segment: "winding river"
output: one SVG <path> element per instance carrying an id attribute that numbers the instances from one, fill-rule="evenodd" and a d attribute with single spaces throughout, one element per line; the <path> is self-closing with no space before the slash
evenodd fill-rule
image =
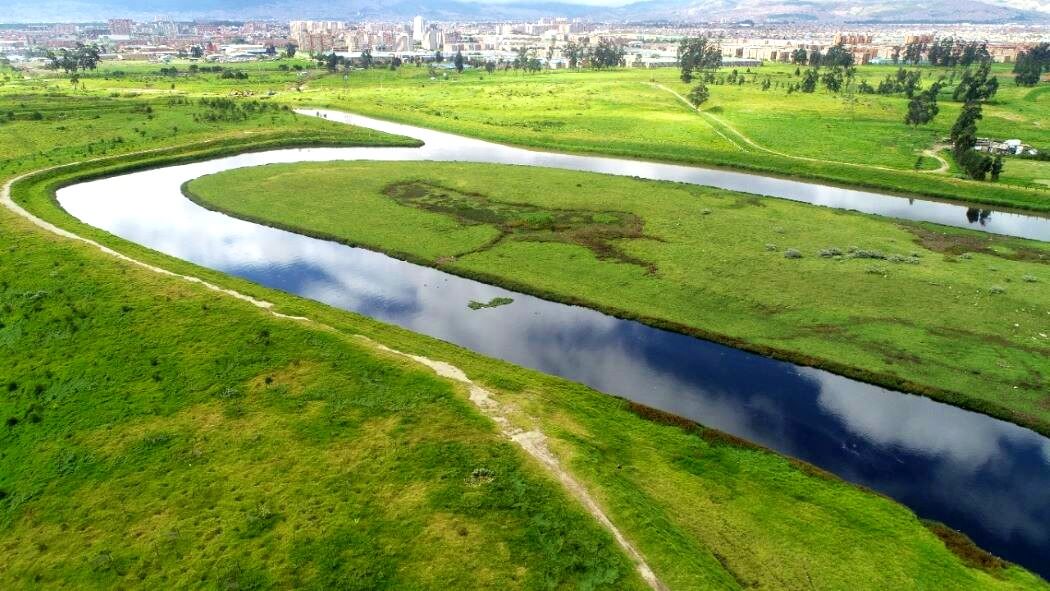
<path id="1" fill-rule="evenodd" d="M 807 461 L 847 479 L 897 499 L 923 517 L 940 520 L 969 535 L 982 547 L 1050 578 L 1050 440 L 1028 429 L 955 407 L 613 317 L 589 309 L 550 302 L 397 260 L 379 253 L 312 238 L 240 220 L 199 207 L 180 194 L 181 184 L 203 175 L 241 167 L 283 162 L 346 160 L 461 160 L 565 168 L 703 184 L 910 219 L 919 219 L 1031 238 L 1050 239 L 1050 219 L 994 212 L 970 223 L 965 207 L 737 173 L 634 161 L 536 152 L 330 111 L 309 111 L 329 119 L 423 139 L 424 148 L 330 148 L 275 150 L 138 172 L 73 185 L 58 191 L 60 205 L 84 222 L 175 257 L 461 345 L 481 353 L 586 384 L 700 422 Z M 513 305 L 473 311 L 465 305 L 471 300 L 485 301 L 498 296 L 513 297 Z"/>

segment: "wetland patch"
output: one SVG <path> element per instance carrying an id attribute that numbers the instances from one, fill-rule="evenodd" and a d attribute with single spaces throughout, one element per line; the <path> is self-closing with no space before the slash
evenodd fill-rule
<path id="1" fill-rule="evenodd" d="M 652 263 L 629 255 L 616 246 L 615 241 L 629 239 L 655 239 L 644 234 L 644 221 L 638 216 L 628 212 L 579 209 L 544 208 L 530 204 L 497 201 L 479 193 L 461 191 L 426 181 L 407 181 L 390 184 L 382 192 L 402 205 L 451 216 L 464 225 L 491 225 L 499 231 L 499 235 L 481 247 L 460 255 L 487 250 L 506 239 L 574 244 L 588 249 L 599 259 L 616 261 L 642 266 L 650 273 L 656 273 L 656 266 Z"/>

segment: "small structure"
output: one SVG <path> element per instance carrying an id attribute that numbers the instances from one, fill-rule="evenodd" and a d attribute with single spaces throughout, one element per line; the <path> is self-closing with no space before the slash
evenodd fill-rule
<path id="1" fill-rule="evenodd" d="M 995 155 L 1029 155 L 1033 156 L 1038 154 L 1038 150 L 1029 145 L 1025 144 L 1019 139 L 998 140 L 987 138 L 978 138 L 974 149 L 980 152 L 984 152 Z"/>

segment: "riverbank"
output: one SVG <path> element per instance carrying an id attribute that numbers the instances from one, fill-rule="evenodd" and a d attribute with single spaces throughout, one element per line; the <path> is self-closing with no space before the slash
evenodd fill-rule
<path id="1" fill-rule="evenodd" d="M 786 86 L 797 81 L 792 67 L 767 66 L 747 74 L 746 85 L 711 86 L 712 98 L 698 115 L 659 85 L 687 95 L 689 87 L 679 81 L 676 68 L 598 72 L 556 72 L 525 76 L 515 73 L 488 75 L 474 70 L 434 80 L 410 68 L 396 72 L 362 71 L 347 89 L 339 76 L 322 77 L 314 82 L 310 93 L 285 97 L 287 104 L 345 109 L 373 117 L 537 149 L 724 167 L 918 196 L 1050 213 L 1050 192 L 1038 182 L 1047 168 L 1034 176 L 1025 162 L 1017 166 L 1018 179 L 1009 178 L 1012 160 L 1007 162 L 1007 180 L 1001 183 L 977 182 L 949 174 L 935 173 L 921 165 L 923 153 L 947 135 L 960 107 L 943 96 L 940 117 L 931 125 L 915 129 L 901 123 L 907 100 L 902 96 L 859 95 L 849 105 L 839 96 L 823 92 L 785 96 L 782 92 L 760 90 L 760 81 L 767 77 Z M 1022 135 L 1038 146 L 1048 139 L 1037 106 L 1048 97 L 1013 85 L 1004 75 L 996 102 L 988 106 L 980 133 Z M 894 68 L 867 66 L 858 68 L 857 79 L 875 85 Z"/>
<path id="2" fill-rule="evenodd" d="M 351 508 L 379 504 L 390 511 L 413 510 L 416 520 L 404 531 L 423 534 L 443 544 L 461 544 L 435 562 L 408 550 L 373 565 L 373 556 L 353 556 L 363 569 L 380 573 L 366 583 L 379 586 L 399 583 L 378 575 L 439 570 L 433 583 L 456 584 L 467 573 L 474 583 L 528 587 L 534 575 L 558 582 L 561 560 L 538 574 L 529 560 L 522 572 L 504 551 L 471 553 L 471 548 L 519 548 L 507 528 L 466 522 L 467 536 L 458 533 L 452 498 L 409 481 L 409 497 L 390 484 L 414 475 L 413 468 L 377 471 L 384 479 L 371 485 L 352 472 L 343 477 L 303 471 L 302 458 L 318 456 L 361 471 L 388 459 L 383 450 L 419 450 L 431 463 L 451 452 L 471 468 L 460 481 L 453 471 L 442 472 L 456 486 L 516 482 L 514 468 L 429 441 L 427 433 L 458 433 L 484 447 L 492 428 L 463 401 L 450 401 L 459 425 L 445 424 L 436 387 L 412 371 L 411 378 L 353 351 L 337 336 L 361 334 L 400 350 L 454 363 L 501 401 L 521 410 L 514 420 L 541 427 L 558 457 L 575 472 L 670 588 L 729 587 L 758 584 L 803 588 L 815 582 L 869 588 L 911 585 L 1008 587 L 1044 585 L 1019 569 L 951 553 L 938 536 L 897 503 L 822 476 L 778 456 L 725 440 L 710 430 L 666 426 L 637 417 L 627 403 L 567 382 L 497 362 L 443 343 L 178 261 L 78 223 L 54 204 L 54 188 L 78 180 L 142 167 L 144 163 L 124 159 L 66 169 L 15 187 L 19 201 L 43 217 L 142 260 L 268 300 L 282 314 L 308 317 L 333 327 L 334 335 L 271 318 L 254 306 L 169 277 L 151 275 L 82 246 L 44 237 L 4 212 L 4 230 L 18 237 L 20 267 L 4 266 L 5 294 L 68 293 L 75 309 L 89 312 L 66 337 L 46 340 L 54 383 L 65 385 L 98 359 L 99 350 L 81 342 L 112 342 L 121 372 L 87 373 L 116 392 L 142 392 L 143 410 L 129 413 L 123 395 L 100 396 L 91 388 L 60 387 L 62 405 L 41 416 L 42 429 L 16 447 L 27 451 L 6 458 L 5 474 L 22 474 L 34 466 L 55 465 L 60 477 L 18 481 L 42 483 L 28 499 L 19 489 L 6 498 L 17 498 L 10 535 L 37 543 L 21 547 L 12 564 L 21 569 L 51 547 L 52 572 L 102 584 L 152 568 L 165 576 L 180 547 L 211 535 L 205 561 L 191 564 L 190 573 L 284 582 L 318 554 L 323 577 L 340 574 L 331 549 L 384 535 L 371 512 L 363 519 Z M 222 468 L 222 474 L 252 475 L 258 464 L 275 467 L 237 489 L 198 488 L 199 496 L 244 518 L 245 528 L 212 535 L 210 525 L 149 514 L 172 503 L 169 491 L 190 489 L 193 466 Z M 170 474 L 133 500 L 118 498 L 120 489 L 105 484 L 132 478 L 108 469 L 128 453 L 145 464 L 148 474 Z M 173 406 L 193 402 L 183 391 L 229 403 L 235 424 L 201 410 L 171 424 L 140 417 L 170 416 Z M 91 495 L 90 509 L 70 517 L 75 532 L 113 531 L 90 551 L 77 549 L 81 534 L 53 534 L 68 510 L 67 499 L 79 492 Z M 23 324 L 17 333 L 31 339 L 71 307 L 60 297 L 40 302 L 39 326 Z M 347 528 L 336 537 L 317 538 L 311 507 L 332 508 L 322 519 L 346 518 Z M 627 563 L 607 562 L 602 574 L 585 564 L 573 565 L 594 583 L 618 586 Z M 265 546 L 266 563 L 253 554 L 238 562 L 220 546 L 236 539 L 238 548 Z M 83 415 L 87 397 L 106 408 L 97 419 L 127 428 L 103 430 Z M 4 341 L 18 368 L 43 351 Z M 258 487 L 290 507 L 259 506 L 246 492 Z M 349 505 L 326 483 L 356 482 Z M 391 504 L 385 495 L 437 504 L 439 512 L 418 511 L 419 503 Z M 538 515 L 537 505 L 523 501 L 511 516 Z M 380 445 L 361 456 L 356 434 Z M 202 157 L 189 152 L 165 155 L 169 163 Z M 586 556 L 610 557 L 599 545 L 584 545 Z M 36 525 L 24 517 L 35 506 L 34 514 L 55 516 Z M 146 523 L 154 536 L 127 544 Z M 149 315 L 149 323 L 115 320 L 136 313 Z M 527 540 L 559 540 L 530 528 Z M 76 569 L 83 560 L 99 566 L 88 574 Z M 119 521 L 101 509 L 122 506 Z M 142 558 L 158 547 L 165 551 L 148 563 Z M 289 428 L 274 430 L 272 422 L 289 421 Z M 438 413 L 434 422 L 411 419 Z M 75 273 L 77 290 L 63 280 Z M 469 560 L 447 559 L 470 551 Z M 562 507 L 557 494 L 548 501 Z"/>
<path id="3" fill-rule="evenodd" d="M 190 182 L 184 192 L 205 207 L 298 232 L 382 251 L 397 257 L 549 299 L 591 307 L 616 315 L 897 389 L 918 393 L 1050 433 L 1044 361 L 1050 350 L 1044 327 L 1050 303 L 1044 289 L 1050 252 L 1044 243 L 983 235 L 702 188 L 573 172 L 492 165 L 421 163 L 328 163 L 267 166 L 229 171 Z M 613 218 L 552 229 L 566 209 Z M 415 203 L 389 196 L 389 188 L 413 182 L 420 195 Z"/>

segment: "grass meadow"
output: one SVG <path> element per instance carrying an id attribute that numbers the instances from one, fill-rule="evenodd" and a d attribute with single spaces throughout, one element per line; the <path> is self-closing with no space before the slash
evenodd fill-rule
<path id="1" fill-rule="evenodd" d="M 179 261 L 87 226 L 61 210 L 53 198 L 56 187 L 82 179 L 243 151 L 295 145 L 411 145 L 411 141 L 292 115 L 280 107 L 306 99 L 351 103 L 339 74 L 283 72 L 276 63 L 240 65 L 249 79 L 229 82 L 213 74 L 162 77 L 156 64 L 106 64 L 76 89 L 51 73 L 0 71 L 0 183 L 31 170 L 68 165 L 16 183 L 13 197 L 36 215 L 143 261 L 267 300 L 281 313 L 312 318 L 325 326 L 289 320 L 197 284 L 150 272 L 84 244 L 50 234 L 0 207 L 0 546 L 4 554 L 0 586 L 5 589 L 75 588 L 348 589 L 396 588 L 635 589 L 644 585 L 611 536 L 537 463 L 506 439 L 469 401 L 465 389 L 377 349 L 361 336 L 393 348 L 453 363 L 515 410 L 513 425 L 546 433 L 551 447 L 671 589 L 951 588 L 1046 589 L 1044 580 L 973 548 L 891 500 L 840 481 L 806 465 L 570 382 L 507 364 L 410 332 Z M 639 286 L 669 303 L 662 313 L 688 319 L 702 297 L 748 312 L 735 326 L 761 333 L 757 314 L 725 285 L 732 273 L 758 287 L 754 302 L 775 298 L 763 281 L 783 282 L 794 299 L 768 311 L 766 338 L 823 349 L 827 337 L 791 329 L 789 320 L 813 321 L 799 277 L 871 280 L 863 261 L 821 259 L 813 249 L 851 245 L 854 230 L 867 238 L 861 246 L 895 253 L 916 250 L 914 231 L 874 220 L 708 191 L 636 184 L 553 172 L 543 180 L 575 204 L 523 194 L 524 173 L 515 170 L 495 198 L 530 204 L 504 210 L 509 235 L 503 245 L 456 261 L 454 272 L 479 272 L 504 255 L 522 263 L 516 279 L 539 285 L 552 260 L 594 274 L 578 295 L 591 297 L 601 285 L 637 299 Z M 1001 336 L 1014 346 L 1005 361 L 988 345 L 961 352 L 999 386 L 1018 381 L 1035 345 L 999 330 L 998 322 L 1029 318 L 1002 305 L 1044 305 L 1015 275 L 1045 268 L 1013 259 L 1034 245 L 998 240 L 965 256 L 930 252 L 917 266 L 881 262 L 894 307 L 930 307 L 933 295 L 903 296 L 923 280 L 947 282 L 950 268 L 971 270 L 937 294 L 970 318 L 974 334 Z M 369 192 L 398 175 L 378 167 L 356 197 L 375 206 L 375 243 L 427 261 L 500 232 Z M 430 170 L 414 165 L 398 178 L 467 188 L 502 169 Z M 572 208 L 570 232 L 530 227 L 532 241 L 519 240 L 518 219 L 539 221 L 551 207 Z M 888 329 L 873 317 L 869 332 L 834 342 L 862 360 L 879 358 L 864 346 Z M 683 236 L 668 215 L 698 231 L 683 242 L 650 243 L 633 233 L 632 208 L 647 234 Z M 613 222 L 619 233 L 598 235 L 629 258 L 610 261 L 589 245 L 595 224 Z M 998 301 L 964 291 L 993 281 L 1006 287 Z M 358 233 L 358 227 L 315 228 L 315 220 L 281 214 L 285 221 L 321 231 Z M 347 85 L 379 85 L 388 72 L 354 72 Z M 395 76 L 405 88 L 433 86 L 408 69 Z M 348 171 L 335 167 L 303 176 L 324 182 Z M 873 316 L 876 300 L 856 289 L 860 311 Z M 392 219 L 414 230 L 414 244 L 392 230 Z M 599 149 L 591 132 L 579 135 L 580 151 Z M 685 292 L 663 288 L 670 273 L 680 274 Z M 980 302 L 979 315 L 951 301 L 956 297 Z M 779 229 L 776 252 L 765 250 L 769 228 Z M 898 328 L 910 347 L 922 326 Z M 696 114 L 671 110 L 668 116 L 695 125 Z M 658 144 L 647 140 L 630 148 L 641 156 Z M 799 248 L 802 260 L 783 259 L 785 248 Z M 632 259 L 660 262 L 653 274 Z M 626 126 L 627 107 L 609 125 Z M 236 107 L 200 102 L 228 97 Z M 344 199 L 332 199 L 328 207 L 353 207 Z M 621 127 L 621 145 L 635 132 Z M 543 279 L 556 289 L 564 276 Z M 681 261 L 691 247 L 693 266 Z M 734 270 L 730 254 L 744 257 Z"/>
<path id="2" fill-rule="evenodd" d="M 1047 393 L 1050 319 L 1050 251 L 1043 243 L 901 222 L 787 201 L 705 188 L 570 171 L 458 163 L 313 163 L 237 169 L 191 181 L 185 189 L 196 201 L 235 215 L 368 247 L 472 277 L 734 344 L 985 410 L 1047 432 L 1050 422 Z M 390 188 L 417 182 L 441 197 L 421 197 L 416 204 L 390 196 Z M 516 210 L 517 219 L 492 221 Z M 628 235 L 624 219 L 638 226 Z M 462 195 L 477 195 L 475 202 L 465 202 Z M 566 222 L 570 214 L 585 221 Z"/>

